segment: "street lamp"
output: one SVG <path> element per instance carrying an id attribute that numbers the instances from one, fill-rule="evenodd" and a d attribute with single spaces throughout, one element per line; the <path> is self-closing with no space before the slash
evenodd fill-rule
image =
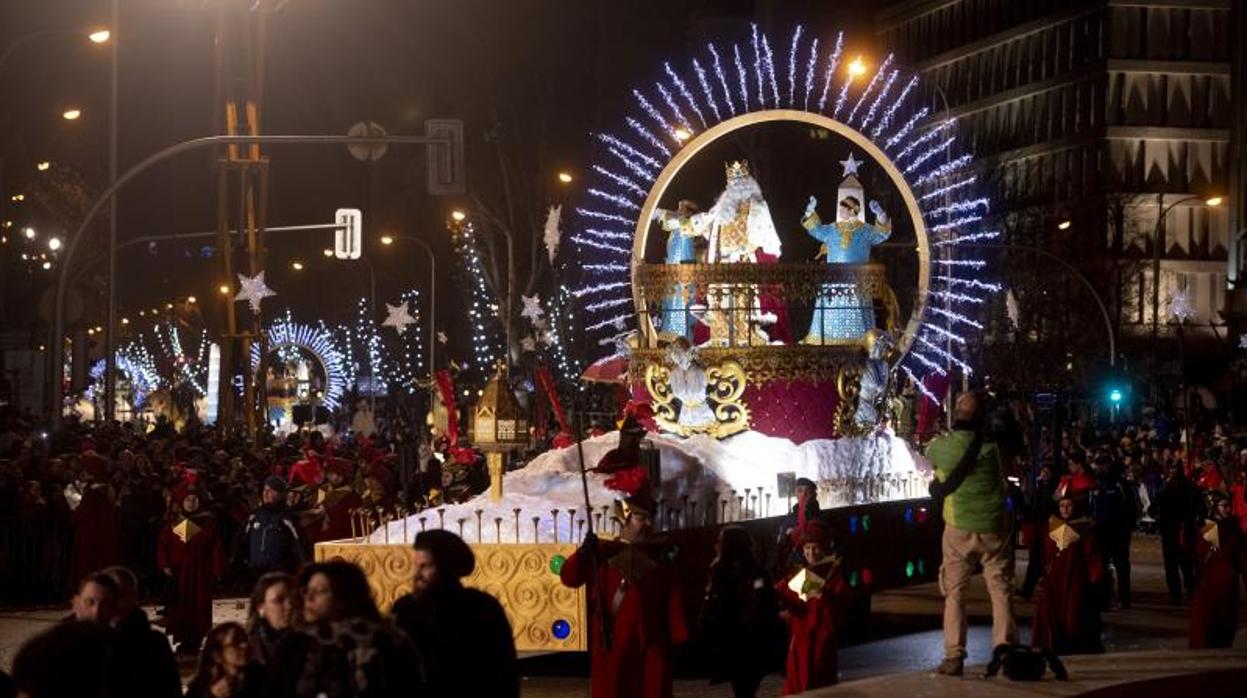
<path id="1" fill-rule="evenodd" d="M 72 121 L 76 120 L 80 118 L 82 114 L 81 110 L 77 108 L 69 108 L 62 113 L 62 117 L 66 120 Z"/>
<path id="2" fill-rule="evenodd" d="M 292 269 L 296 271 L 300 271 L 304 269 L 304 265 L 298 261 L 294 261 L 291 265 Z"/>
<path id="3" fill-rule="evenodd" d="M 322 250 L 322 255 L 328 258 L 334 256 L 334 250 L 330 248 L 326 248 Z"/>
<path id="4" fill-rule="evenodd" d="M 456 222 L 463 222 L 466 218 L 466 214 L 462 211 L 458 210 L 454 210 L 451 214 L 451 218 Z"/>
<path id="5" fill-rule="evenodd" d="M 111 33 L 109 29 L 105 28 L 101 28 L 93 31 L 88 34 L 88 38 L 92 43 L 101 44 L 108 42 L 111 37 Z"/>
<path id="6" fill-rule="evenodd" d="M 229 295 L 231 291 L 230 285 L 225 284 L 221 284 L 218 288 L 220 295 Z"/>
<path id="7" fill-rule="evenodd" d="M 388 246 L 394 244 L 394 238 L 389 235 L 384 235 L 379 238 L 380 243 Z"/>
<path id="8" fill-rule="evenodd" d="M 570 173 L 566 172 L 560 172 L 557 176 L 559 182 L 564 184 L 568 184 L 573 181 L 573 177 Z"/>
<path id="9" fill-rule="evenodd" d="M 187 297 L 187 303 L 190 304 L 195 304 L 197 301 L 196 297 L 192 295 Z"/>
<path id="10" fill-rule="evenodd" d="M 1062 231 L 1067 230 L 1072 226 L 1072 222 L 1069 220 L 1065 220 L 1058 223 L 1057 228 Z"/>
<path id="11" fill-rule="evenodd" d="M 853 77 L 858 77 L 865 74 L 867 70 L 867 68 L 861 56 L 857 56 L 847 67 L 849 75 Z"/>
<path id="12" fill-rule="evenodd" d="M 51 168 L 51 163 L 48 161 L 41 161 L 36 164 L 37 171 L 46 171 Z"/>

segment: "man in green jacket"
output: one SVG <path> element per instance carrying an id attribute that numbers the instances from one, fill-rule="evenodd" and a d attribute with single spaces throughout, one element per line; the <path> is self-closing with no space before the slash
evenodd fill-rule
<path id="1" fill-rule="evenodd" d="M 995 443 L 981 443 L 977 459 L 967 464 L 963 480 L 945 497 L 942 512 L 945 524 L 942 542 L 942 561 L 940 569 L 940 588 L 945 597 L 943 625 L 945 658 L 937 672 L 944 675 L 959 676 L 963 673 L 966 648 L 965 592 L 977 564 L 981 564 L 992 607 L 992 646 L 1016 643 L 1016 628 L 1010 604 L 1014 562 L 1009 539 L 1001 452 Z M 981 430 L 982 416 L 977 396 L 964 392 L 955 402 L 953 431 L 933 440 L 927 447 L 926 456 L 935 468 L 935 478 L 940 483 L 947 483 Z"/>

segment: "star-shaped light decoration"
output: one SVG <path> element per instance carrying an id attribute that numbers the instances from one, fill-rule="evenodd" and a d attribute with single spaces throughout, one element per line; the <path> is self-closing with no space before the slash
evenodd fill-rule
<path id="1" fill-rule="evenodd" d="M 438 331 L 436 336 L 439 343 L 444 344 L 448 344 L 448 338 L 447 334 L 443 331 Z"/>
<path id="2" fill-rule="evenodd" d="M 387 309 L 387 317 L 381 325 L 386 326 L 394 327 L 398 335 L 402 336 L 405 332 L 407 325 L 415 324 L 416 320 L 409 314 L 408 302 L 405 301 L 397 305 L 385 304 Z"/>
<path id="3" fill-rule="evenodd" d="M 533 296 L 522 296 L 522 300 L 524 307 L 520 315 L 535 323 L 544 313 L 540 303 L 540 297 L 534 294 Z"/>
<path id="4" fill-rule="evenodd" d="M 851 152 L 846 160 L 840 162 L 843 168 L 843 175 L 841 176 L 847 177 L 851 175 L 856 175 L 860 166 L 865 162 L 863 161 L 856 160 Z"/>
<path id="5" fill-rule="evenodd" d="M 243 300 L 247 300 L 253 313 L 259 315 L 261 308 L 261 299 L 277 295 L 270 288 L 266 286 L 264 278 L 266 272 L 260 271 L 253 277 L 248 277 L 243 274 L 237 274 L 240 284 L 240 290 L 235 298 L 235 302 Z"/>
<path id="6" fill-rule="evenodd" d="M 543 317 L 536 320 L 532 322 L 533 328 L 539 332 L 546 330 L 548 327 L 548 321 Z"/>
<path id="7" fill-rule="evenodd" d="M 1170 312 L 1180 324 L 1195 316 L 1195 311 L 1188 289 L 1179 289 L 1174 291 L 1170 298 Z"/>
<path id="8" fill-rule="evenodd" d="M 531 336 L 527 336 L 521 339 L 521 347 L 523 351 L 527 353 L 534 352 L 536 349 L 536 340 Z"/>
<path id="9" fill-rule="evenodd" d="M 549 330 L 545 330 L 540 333 L 538 341 L 545 347 L 549 347 L 555 343 L 553 335 Z"/>

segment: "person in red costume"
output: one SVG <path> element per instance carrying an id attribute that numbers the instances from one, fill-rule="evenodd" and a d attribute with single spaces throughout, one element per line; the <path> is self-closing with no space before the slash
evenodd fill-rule
<path id="1" fill-rule="evenodd" d="M 1247 534 L 1247 465 L 1239 468 L 1237 481 L 1231 486 L 1232 504 L 1232 516 L 1238 520 L 1240 529 L 1243 533 Z"/>
<path id="2" fill-rule="evenodd" d="M 1212 518 L 1205 522 L 1194 548 L 1197 582 L 1191 605 L 1189 633 L 1189 646 L 1194 649 L 1207 648 L 1228 648 L 1234 643 L 1239 605 L 1239 588 L 1247 571 L 1247 542 L 1234 517 L 1229 499 L 1219 492 L 1210 494 Z"/>
<path id="3" fill-rule="evenodd" d="M 1093 596 L 1104 570 L 1093 531 L 1094 524 L 1090 519 L 1077 516 L 1078 505 L 1072 497 L 1064 496 L 1058 502 L 1058 515 L 1051 518 L 1044 550 L 1045 574 L 1041 595 L 1037 602 L 1031 644 L 1060 654 L 1093 653 L 1103 652 L 1099 605 Z"/>
<path id="4" fill-rule="evenodd" d="M 70 579 L 74 585 L 94 571 L 120 563 L 121 556 L 117 528 L 117 508 L 110 488 L 106 482 L 106 460 L 92 450 L 81 455 L 81 499 L 72 511 L 73 548 Z"/>
<path id="5" fill-rule="evenodd" d="M 838 683 L 838 657 L 836 637 L 836 601 L 846 590 L 841 570 L 841 557 L 832 552 L 833 546 L 829 530 L 820 521 L 811 521 L 804 527 L 801 550 L 803 562 L 798 571 L 777 584 L 783 616 L 788 623 L 790 638 L 782 694 L 791 695 Z"/>
<path id="6" fill-rule="evenodd" d="M 214 583 L 224 572 L 224 554 L 211 515 L 201 512 L 199 497 L 192 492 L 183 499 L 182 506 L 183 518 L 161 531 L 157 549 L 158 564 L 163 573 L 170 579 L 175 591 L 166 616 L 166 629 L 179 644 L 178 653 L 197 653 L 200 641 L 212 626 L 212 598 Z"/>
<path id="7" fill-rule="evenodd" d="M 291 468 L 288 480 L 290 487 L 295 488 L 302 486 L 317 487 L 323 482 L 324 474 L 322 459 L 319 453 L 309 448 L 305 452 L 304 460 L 296 461 Z"/>
<path id="8" fill-rule="evenodd" d="M 1077 500 L 1086 501 L 1091 490 L 1095 488 L 1096 484 L 1094 477 L 1087 472 L 1086 457 L 1084 453 L 1076 449 L 1070 453 L 1067 459 L 1068 473 L 1061 476 L 1056 489 L 1055 495 L 1058 499 L 1067 496 Z"/>
<path id="9" fill-rule="evenodd" d="M 350 521 L 351 511 L 362 506 L 362 499 L 352 486 L 355 470 L 355 464 L 348 459 L 335 456 L 328 459 L 325 484 L 317 491 L 317 507 L 321 516 L 318 522 L 311 527 L 310 536 L 314 542 L 346 539 L 354 535 Z"/>
<path id="10" fill-rule="evenodd" d="M 625 499 L 618 512 L 623 523 L 619 540 L 599 540 L 591 533 L 580 548 L 565 561 L 560 571 L 561 583 L 574 588 L 585 586 L 588 606 L 591 689 L 592 698 L 669 698 L 672 694 L 672 647 L 687 640 L 688 632 L 676 564 L 671 558 L 672 548 L 650 538 L 656 508 L 648 494 L 643 492 Z"/>
<path id="11" fill-rule="evenodd" d="M 1206 492 L 1210 492 L 1215 491 L 1224 494 L 1229 491 L 1228 486 L 1215 461 L 1209 460 L 1202 464 L 1201 471 L 1196 481 L 1196 485 L 1202 490 Z"/>

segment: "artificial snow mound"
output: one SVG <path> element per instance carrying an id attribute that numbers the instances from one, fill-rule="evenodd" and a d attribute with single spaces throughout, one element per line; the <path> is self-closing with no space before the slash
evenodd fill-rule
<path id="1" fill-rule="evenodd" d="M 831 507 L 916 496 L 915 486 L 931 468 L 901 439 L 887 432 L 871 436 L 809 441 L 799 445 L 785 439 L 748 431 L 720 441 L 700 434 L 685 439 L 664 433 L 647 435 L 647 441 L 660 451 L 661 484 L 656 495 L 664 512 L 691 502 L 682 515 L 684 525 L 713 523 L 723 511 L 727 521 L 783 514 L 788 502 L 777 498 L 777 474 L 790 473 L 818 482 L 820 505 Z M 587 531 L 577 446 L 543 452 L 522 469 L 504 473 L 502 501 L 490 502 L 488 491 L 464 503 L 431 509 L 389 523 L 370 534 L 369 543 L 409 543 L 421 529 L 442 527 L 462 534 L 467 541 L 488 543 L 577 542 Z M 589 501 L 598 515 L 623 495 L 604 486 L 607 475 L 590 472 L 588 476 Z M 619 443 L 617 431 L 583 441 L 584 463 L 590 468 Z"/>

